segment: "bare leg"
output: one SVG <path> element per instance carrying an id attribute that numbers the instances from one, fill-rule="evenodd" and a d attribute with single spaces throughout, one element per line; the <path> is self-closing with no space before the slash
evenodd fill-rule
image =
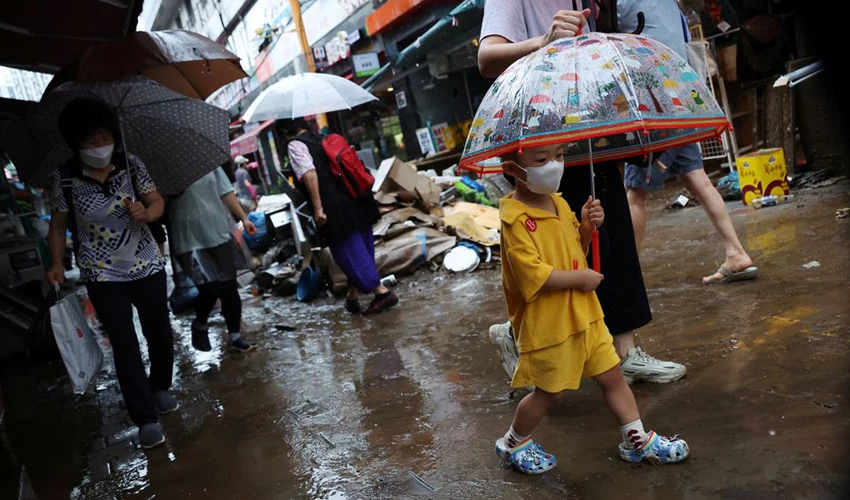
<path id="1" fill-rule="evenodd" d="M 614 417 L 616 418 L 620 426 L 625 425 L 640 419 L 638 408 L 633 394 L 625 380 L 619 365 L 602 374 L 593 378 L 602 390 L 606 404 Z"/>
<path id="2" fill-rule="evenodd" d="M 627 357 L 630 349 L 637 347 L 636 343 L 635 334 L 634 332 L 627 332 L 613 336 L 615 349 L 618 355 L 621 359 Z"/>
<path id="3" fill-rule="evenodd" d="M 376 295 L 383 295 L 389 292 L 389 289 L 383 285 L 380 285 L 372 292 Z"/>
<path id="4" fill-rule="evenodd" d="M 547 414 L 551 405 L 561 399 L 563 393 L 549 393 L 536 388 L 532 393 L 524 397 L 517 407 L 512 425 L 515 432 L 522 436 L 529 436 Z"/>
<path id="5" fill-rule="evenodd" d="M 640 254 L 646 230 L 646 207 L 650 192 L 646 190 L 631 188 L 627 188 L 627 194 L 634 231 L 637 249 Z"/>
<path id="6" fill-rule="evenodd" d="M 723 266 L 733 272 L 741 271 L 753 265 L 753 262 L 742 246 L 731 220 L 722 197 L 713 185 L 703 169 L 699 169 L 680 175 L 681 179 L 689 191 L 696 196 L 721 238 L 725 249 L 726 259 Z M 716 273 L 703 279 L 707 283 L 721 279 L 722 274 Z"/>

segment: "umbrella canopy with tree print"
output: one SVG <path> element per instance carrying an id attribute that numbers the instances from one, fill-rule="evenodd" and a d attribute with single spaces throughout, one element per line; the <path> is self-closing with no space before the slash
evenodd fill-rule
<path id="1" fill-rule="evenodd" d="M 92 45 L 78 61 L 60 70 L 48 86 L 47 93 L 66 82 L 102 82 L 124 79 L 140 75 L 146 76 L 174 91 L 190 97 L 205 99 L 224 85 L 248 76 L 239 64 L 239 57 L 227 50 L 224 46 L 197 33 L 183 30 L 166 30 L 150 32 L 137 32 L 100 44 Z"/>
<path id="2" fill-rule="evenodd" d="M 115 82 L 93 84 L 65 83 L 43 98 L 41 103 L 14 128 L 18 131 L 4 140 L 3 146 L 15 164 L 22 179 L 31 185 L 46 187 L 50 174 L 71 156 L 72 152 L 64 142 L 58 127 L 58 117 L 67 103 L 76 98 L 87 98 L 103 102 L 113 108 L 120 120 L 124 151 L 141 157 L 160 192 L 166 195 L 178 194 L 204 175 L 230 159 L 228 132 L 229 117 L 226 111 L 196 99 L 192 99 L 172 91 L 147 78 L 139 77 Z"/>
<path id="3" fill-rule="evenodd" d="M 484 99 L 473 122 L 460 164 L 461 168 L 480 173 L 496 173 L 500 168 L 484 161 L 522 147 L 558 143 L 567 144 L 565 166 L 587 165 L 592 158 L 598 161 L 632 157 L 700 141 L 719 135 L 730 125 L 708 89 L 694 71 L 679 55 L 659 42 L 636 35 L 592 33 L 559 40 L 517 61 L 496 80 Z"/>
<path id="4" fill-rule="evenodd" d="M 592 173 L 594 160 L 612 160 L 637 156 L 701 141 L 721 134 L 729 125 L 726 117 L 694 70 L 676 53 L 661 43 L 636 35 L 592 33 L 558 40 L 515 62 L 496 80 L 484 99 L 473 122 L 460 163 L 460 168 L 480 173 L 496 173 L 502 170 L 500 165 L 485 161 L 522 148 L 562 143 L 566 145 L 565 166 L 589 165 Z M 598 231 L 593 231 L 594 269 L 599 270 Z M 595 186 L 591 183 L 591 191 L 595 199 Z"/>

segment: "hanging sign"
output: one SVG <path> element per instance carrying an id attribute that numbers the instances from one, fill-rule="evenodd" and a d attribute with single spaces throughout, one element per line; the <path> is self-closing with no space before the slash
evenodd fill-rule
<path id="1" fill-rule="evenodd" d="M 352 59 L 356 77 L 367 77 L 376 74 L 380 68 L 378 54 L 374 52 L 359 54 L 352 55 Z"/>

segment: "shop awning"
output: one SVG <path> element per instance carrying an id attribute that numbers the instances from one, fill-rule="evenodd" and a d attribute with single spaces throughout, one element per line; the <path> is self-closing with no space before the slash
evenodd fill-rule
<path id="1" fill-rule="evenodd" d="M 369 37 L 374 36 L 384 31 L 415 11 L 429 4 L 444 0 L 388 0 L 366 18 L 365 26 Z"/>
<path id="2" fill-rule="evenodd" d="M 394 66 L 398 66 L 420 54 L 426 52 L 429 47 L 441 43 L 445 38 L 445 31 L 457 23 L 458 16 L 476 9 L 482 9 L 486 0 L 465 0 L 447 14 L 438 20 L 434 25 L 421 35 L 411 44 L 400 52 L 393 62 L 385 64 L 377 73 L 373 75 L 360 86 L 368 90 L 376 83 Z"/>
<path id="3" fill-rule="evenodd" d="M 53 73 L 77 59 L 92 44 L 106 41 L 135 30 L 138 17 L 142 8 L 143 0 L 27 0 L 23 1 L 4 1 L 0 14 L 0 65 L 36 71 Z"/>
<path id="4" fill-rule="evenodd" d="M 276 121 L 271 119 L 263 122 L 257 127 L 237 137 L 230 142 L 231 157 L 235 158 L 240 155 L 245 155 L 257 151 L 259 147 L 257 136 L 264 130 L 273 124 Z"/>

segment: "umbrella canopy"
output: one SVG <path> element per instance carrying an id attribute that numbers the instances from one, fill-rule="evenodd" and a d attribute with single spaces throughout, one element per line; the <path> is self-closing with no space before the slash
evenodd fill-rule
<path id="1" fill-rule="evenodd" d="M 140 0 L 109 1 L 87 0 L 38 0 L 2 1 L 0 12 L 0 65 L 35 71 L 53 73 L 75 60 L 92 44 L 105 41 L 136 30 L 137 19 L 144 3 Z"/>
<path id="2" fill-rule="evenodd" d="M 636 35 L 591 33 L 587 35 L 559 40 L 516 62 L 497 79 L 485 97 L 474 120 L 460 164 L 461 168 L 482 173 L 500 172 L 499 165 L 481 165 L 483 161 L 522 148 L 557 143 L 567 143 L 565 166 L 587 164 L 591 159 L 600 161 L 631 157 L 700 141 L 719 135 L 729 126 L 727 118 L 700 77 L 679 55 L 659 42 Z"/>
<path id="3" fill-rule="evenodd" d="M 225 49 L 222 45 L 194 32 L 182 30 L 167 30 L 151 32 L 136 32 L 104 43 L 93 45 L 74 63 L 62 69 L 49 84 L 47 93 L 65 82 L 101 82 L 124 79 L 140 75 L 146 76 L 176 92 L 195 98 L 205 99 L 222 86 L 248 76 L 240 66 L 239 57 Z"/>
<path id="4" fill-rule="evenodd" d="M 289 119 L 348 109 L 377 100 L 375 96 L 349 80 L 335 75 L 316 73 L 304 73 L 285 78 L 266 89 L 256 98 L 243 115 L 244 120 L 248 122 L 272 119 Z"/>
<path id="5" fill-rule="evenodd" d="M 34 186 L 46 186 L 50 174 L 71 156 L 72 152 L 64 142 L 58 128 L 58 117 L 67 103 L 76 98 L 86 98 L 104 102 L 113 108 L 120 119 L 124 142 L 124 150 L 141 158 L 161 193 L 168 195 L 178 194 L 204 175 L 230 159 L 228 135 L 229 118 L 226 111 L 203 102 L 174 92 L 142 76 L 124 81 L 93 84 L 65 83 L 46 96 L 33 112 L 28 115 L 15 134 L 4 135 L 4 147 L 15 164 L 22 179 Z"/>

